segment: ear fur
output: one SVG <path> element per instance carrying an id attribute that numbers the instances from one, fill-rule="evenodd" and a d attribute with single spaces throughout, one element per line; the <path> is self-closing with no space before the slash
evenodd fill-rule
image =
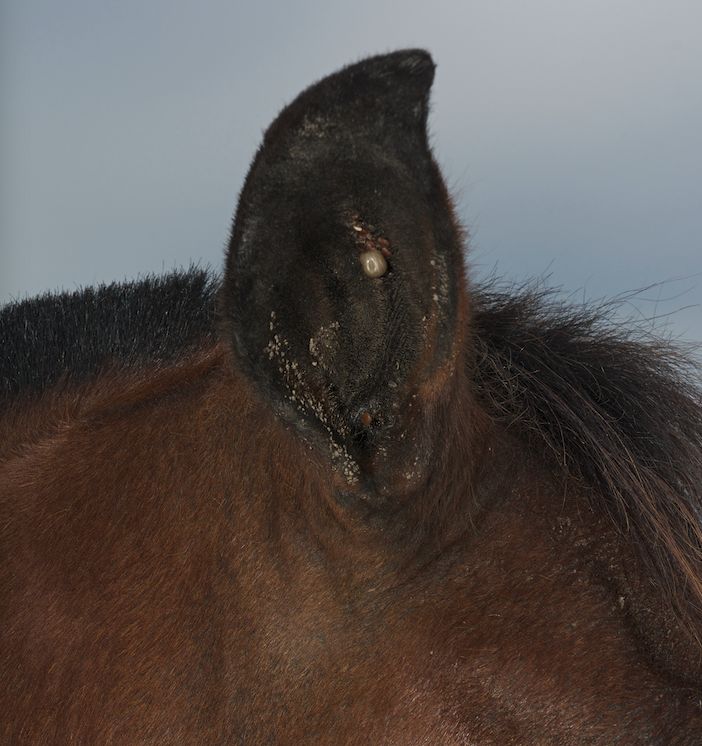
<path id="1" fill-rule="evenodd" d="M 220 310 L 236 357 L 281 417 L 321 448 L 349 484 L 363 482 L 366 489 L 375 489 L 373 455 L 401 436 L 406 412 L 421 385 L 453 359 L 462 280 L 462 249 L 445 187 L 429 149 L 426 128 L 429 94 L 435 67 L 428 52 L 408 50 L 368 59 L 347 67 L 310 87 L 280 113 L 265 135 L 241 193 L 229 248 L 225 281 L 220 294 Z M 383 255 L 388 268 L 378 276 L 367 275 L 362 262 Z"/>

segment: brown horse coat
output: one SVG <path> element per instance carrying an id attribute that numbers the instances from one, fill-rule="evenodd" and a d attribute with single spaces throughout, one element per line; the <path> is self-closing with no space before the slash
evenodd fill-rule
<path id="1" fill-rule="evenodd" d="M 702 530 L 702 410 L 692 371 L 674 349 L 608 331 L 596 314 L 566 310 L 532 289 L 518 295 L 470 286 L 463 274 L 463 241 L 426 139 L 427 100 L 435 68 L 428 54 L 414 49 L 361 61 L 312 86 L 282 112 L 267 132 L 241 195 L 222 283 L 197 271 L 11 305 L 0 318 L 3 355 L 0 437 L 0 742 L 8 744 L 256 744 L 702 744 Z"/>

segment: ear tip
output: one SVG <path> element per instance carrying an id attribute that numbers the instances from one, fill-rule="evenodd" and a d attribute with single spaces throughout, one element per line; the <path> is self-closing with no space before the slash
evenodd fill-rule
<path id="1" fill-rule="evenodd" d="M 392 109 L 396 111 L 411 110 L 420 102 L 426 103 L 434 78 L 435 64 L 430 54 L 422 49 L 407 49 L 374 56 L 353 63 L 318 81 L 301 94 L 289 109 L 294 111 L 299 107 L 323 107 L 327 114 L 339 107 L 344 110 L 344 119 L 354 112 L 348 107 L 357 108 L 361 105 L 369 111 L 378 107 Z"/>
<path id="2" fill-rule="evenodd" d="M 429 71 L 433 76 L 436 66 L 431 55 L 427 50 L 417 48 L 415 49 L 401 50 L 396 53 L 399 58 L 398 67 L 407 70 L 413 74 L 425 74 Z"/>
<path id="3" fill-rule="evenodd" d="M 379 71 L 388 72 L 394 71 L 401 72 L 407 72 L 413 75 L 423 75 L 430 71 L 432 75 L 435 69 L 435 64 L 429 51 L 419 48 L 401 50 L 368 58 L 358 63 L 369 68 L 378 67 Z"/>
<path id="4" fill-rule="evenodd" d="M 428 92 L 433 80 L 436 66 L 430 53 L 422 49 L 405 49 L 364 59 L 348 66 L 339 71 L 338 76 L 346 78 L 354 77 L 358 75 L 366 77 L 371 80 L 388 80 L 393 85 L 403 79 L 415 86 L 418 85 Z"/>

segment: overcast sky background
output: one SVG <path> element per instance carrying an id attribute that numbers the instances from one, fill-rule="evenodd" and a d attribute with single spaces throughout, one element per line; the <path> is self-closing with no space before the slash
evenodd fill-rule
<path id="1" fill-rule="evenodd" d="M 543 273 L 578 300 L 616 295 L 668 279 L 672 281 L 641 293 L 636 312 L 668 324 L 667 333 L 702 341 L 702 4 L 697 0 L 529 0 L 364 0 L 226 1 L 220 0 L 0 0 L 0 303 L 57 288 L 70 289 L 198 262 L 220 268 L 238 193 L 263 131 L 281 108 L 310 83 L 362 56 L 412 46 L 429 48 L 438 65 L 430 124 L 437 156 L 452 189 L 459 195 L 460 216 L 471 232 L 473 272 L 483 276 L 493 271 L 519 281 Z"/>

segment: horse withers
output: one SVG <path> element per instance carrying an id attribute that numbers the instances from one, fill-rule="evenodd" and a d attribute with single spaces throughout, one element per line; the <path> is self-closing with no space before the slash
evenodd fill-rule
<path id="1" fill-rule="evenodd" d="M 426 121 L 434 64 L 426 51 L 410 50 L 366 59 L 316 83 L 285 108 L 266 132 L 239 199 L 223 280 L 197 269 L 9 305 L 0 317 L 2 359 L 0 441 L 0 742 L 8 744 L 125 744 L 221 746 L 235 744 L 702 744 L 702 410 L 696 368 L 667 343 L 639 340 L 593 311 L 569 309 L 535 286 L 518 293 L 473 283 L 464 276 L 464 239 L 427 140 Z"/>

